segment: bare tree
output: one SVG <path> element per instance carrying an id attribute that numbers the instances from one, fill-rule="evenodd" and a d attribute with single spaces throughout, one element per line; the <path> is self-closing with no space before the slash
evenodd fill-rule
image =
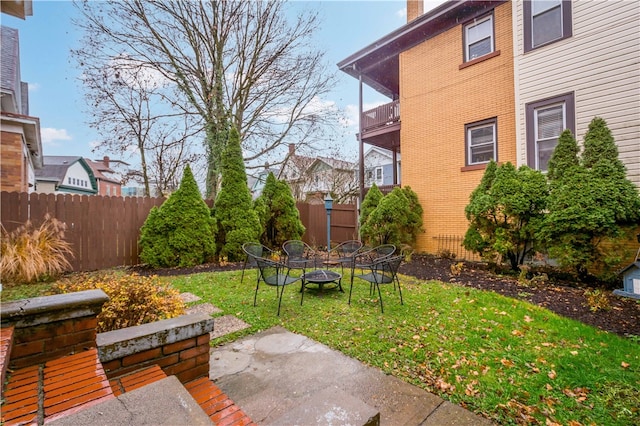
<path id="1" fill-rule="evenodd" d="M 85 30 L 84 47 L 78 51 L 81 66 L 86 67 L 99 55 L 114 56 L 126 54 L 131 61 L 155 70 L 174 85 L 182 96 L 171 99 L 173 108 L 185 114 L 195 114 L 202 120 L 208 164 L 207 195 L 215 197 L 218 185 L 220 157 L 227 139 L 227 130 L 232 126 L 240 130 L 245 162 L 262 164 L 280 154 L 279 148 L 290 143 L 304 145 L 319 138 L 319 132 L 338 121 L 338 110 L 331 104 L 320 101 L 334 86 L 335 78 L 324 59 L 324 55 L 313 43 L 312 36 L 320 24 L 316 13 L 302 12 L 291 22 L 287 21 L 285 4 L 278 0 L 253 1 L 191 0 L 160 1 L 128 0 L 113 2 L 84 2 L 80 4 L 81 18 L 75 22 Z"/>
<path id="2" fill-rule="evenodd" d="M 193 160 L 188 143 L 193 133 L 188 129 L 193 127 L 193 118 L 171 112 L 169 108 L 157 108 L 166 98 L 166 84 L 154 72 L 130 61 L 124 56 L 114 58 L 108 57 L 96 58 L 90 63 L 83 63 L 84 72 L 81 78 L 86 89 L 85 96 L 91 111 L 89 125 L 97 130 L 102 138 L 93 150 L 108 150 L 116 152 L 121 156 L 129 156 L 138 155 L 140 159 L 140 170 L 134 173 L 143 184 L 145 196 L 149 196 L 151 183 L 161 195 L 173 185 L 174 174 L 181 172 L 185 164 Z"/>

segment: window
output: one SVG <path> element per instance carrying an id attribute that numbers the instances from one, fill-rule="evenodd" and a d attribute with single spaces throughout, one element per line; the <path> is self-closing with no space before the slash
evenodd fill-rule
<path id="1" fill-rule="evenodd" d="M 546 171 L 547 169 L 549 160 L 557 144 L 560 133 L 566 129 L 571 130 L 575 135 L 575 110 L 574 97 L 573 93 L 563 95 L 535 102 L 526 105 L 527 149 L 527 165 L 537 170 Z"/>
<path id="2" fill-rule="evenodd" d="M 71 185 L 72 181 L 71 177 L 68 177 L 68 184 Z"/>
<path id="3" fill-rule="evenodd" d="M 383 183 L 383 168 L 381 167 L 376 167 L 375 172 L 375 183 L 379 185 Z"/>
<path id="4" fill-rule="evenodd" d="M 465 62 L 467 62 L 493 52 L 494 48 L 493 21 L 493 16 L 489 15 L 475 20 L 464 26 L 465 54 Z"/>
<path id="5" fill-rule="evenodd" d="M 532 0 L 524 2 L 524 48 L 525 52 L 529 51 L 556 41 L 564 39 L 572 36 L 571 1 L 563 0 Z"/>
<path id="6" fill-rule="evenodd" d="M 466 125 L 466 159 L 467 165 L 473 165 L 487 163 L 491 160 L 497 160 L 497 143 L 496 118 L 491 119 Z"/>

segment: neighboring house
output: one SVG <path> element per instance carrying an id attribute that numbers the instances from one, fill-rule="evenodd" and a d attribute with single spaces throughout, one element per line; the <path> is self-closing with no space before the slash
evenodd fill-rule
<path id="1" fill-rule="evenodd" d="M 557 142 L 557 133 L 563 129 L 570 129 L 581 144 L 592 118 L 598 116 L 606 120 L 618 147 L 620 160 L 626 165 L 628 178 L 640 188 L 640 5 L 639 1 L 610 0 L 606 1 L 557 1 L 537 3 L 517 1 L 513 3 L 517 26 L 515 32 L 515 64 L 517 83 L 515 90 L 518 163 L 545 171 L 551 153 Z"/>
<path id="2" fill-rule="evenodd" d="M 68 193 L 84 195 L 94 195 L 98 193 L 98 188 L 96 179 L 91 168 L 83 157 L 75 156 L 44 156 L 44 163 L 41 169 L 36 170 L 36 192 L 40 193 L 55 194 Z"/>
<path id="3" fill-rule="evenodd" d="M 378 186 L 394 186 L 394 176 L 393 172 L 394 166 L 394 161 L 392 152 L 385 149 L 371 146 L 364 155 L 365 177 L 365 187 L 371 187 L 374 182 Z M 396 184 L 400 183 L 399 179 L 400 173 L 400 160 L 399 155 L 395 162 L 396 166 L 396 174 L 395 178 Z"/>
<path id="4" fill-rule="evenodd" d="M 122 196 L 121 185 L 122 179 L 116 172 L 116 171 L 110 168 L 110 160 L 108 156 L 104 156 L 101 161 L 97 160 L 93 161 L 85 158 L 85 160 L 91 169 L 96 180 L 98 191 L 98 195 L 109 196 Z"/>
<path id="5" fill-rule="evenodd" d="M 0 55 L 1 62 L 0 79 L 1 98 L 0 109 L 0 190 L 5 191 L 33 192 L 35 188 L 35 170 L 42 166 L 42 148 L 39 118 L 29 116 L 28 85 L 21 80 L 18 30 L 1 26 Z M 18 17 L 24 17 L 19 6 L 23 2 L 16 2 L 13 8 L 9 3 L 15 3 L 2 1 L 2 12 L 15 9 Z"/>
<path id="6" fill-rule="evenodd" d="M 269 168 L 268 166 L 258 172 L 254 175 L 247 174 L 248 185 L 254 200 L 260 196 L 265 185 L 269 173 L 273 173 L 277 177 L 279 172 L 277 169 Z"/>
<path id="7" fill-rule="evenodd" d="M 306 201 L 312 199 L 322 198 L 330 192 L 336 203 L 353 203 L 357 198 L 357 182 L 356 163 L 325 157 L 311 157 L 295 154 L 295 147 L 292 143 L 289 147 L 289 153 L 282 166 L 278 178 L 287 182 L 291 188 L 294 198 L 299 201 Z"/>
<path id="8" fill-rule="evenodd" d="M 425 232 L 419 235 L 415 246 L 418 251 L 434 253 L 438 251 L 438 239 L 443 236 L 463 236 L 468 226 L 464 211 L 471 192 L 479 183 L 489 160 L 516 163 L 512 17 L 511 2 L 497 1 L 447 2 L 426 14 L 420 15 L 422 2 L 407 1 L 409 23 L 340 62 L 338 67 L 391 99 L 389 103 L 368 111 L 361 111 L 361 143 L 386 149 L 397 156 L 402 151 L 402 176 L 398 180 L 415 191 L 424 209 L 423 219 Z"/>
<path id="9" fill-rule="evenodd" d="M 388 97 L 392 101 L 369 111 L 361 111 L 361 166 L 364 170 L 364 144 L 389 150 L 403 156 L 401 181 L 416 192 L 424 209 L 424 233 L 418 237 L 416 250 L 435 253 L 442 238 L 463 238 L 468 225 L 464 212 L 471 193 L 480 181 L 488 161 L 526 165 L 543 170 L 562 130 L 569 127 L 580 142 L 593 116 L 603 117 L 611 129 L 631 180 L 640 187 L 640 30 L 640 8 L 637 3 L 621 0 L 585 2 L 557 1 L 449 1 L 426 13 L 422 13 L 423 1 L 407 0 L 407 24 L 338 63 L 340 69 Z"/>

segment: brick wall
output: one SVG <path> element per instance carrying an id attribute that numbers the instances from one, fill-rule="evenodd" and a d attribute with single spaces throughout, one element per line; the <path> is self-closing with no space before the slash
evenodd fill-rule
<path id="1" fill-rule="evenodd" d="M 213 329 L 213 319 L 207 314 L 194 314 L 104 333 L 98 334 L 97 339 L 100 358 L 106 373 L 109 378 L 117 377 L 147 366 L 156 365 L 160 366 L 167 375 L 175 375 L 183 384 L 200 377 L 208 376 L 210 353 L 210 333 Z"/>
<path id="2" fill-rule="evenodd" d="M 96 333 L 97 317 L 108 297 L 101 289 L 20 300 L 0 304 L 0 316 L 4 335 L 13 326 L 13 342 L 10 352 L 9 368 L 16 369 L 39 364 L 97 346 L 100 360 L 109 378 L 116 377 L 154 364 L 160 366 L 167 375 L 174 375 L 183 383 L 208 375 L 209 369 L 210 333 L 213 329 L 214 321 L 209 315 L 203 314 L 186 315 L 175 318 L 98 334 Z"/>
<path id="3" fill-rule="evenodd" d="M 27 299 L 2 304 L 1 311 L 2 326 L 14 326 L 13 341 L 10 358 L 10 368 L 21 368 L 45 362 L 96 346 L 96 317 L 109 297 L 101 290 L 90 290 L 81 292 Z"/>
<path id="4" fill-rule="evenodd" d="M 0 137 L 0 158 L 2 159 L 0 169 L 0 189 L 3 191 L 20 191 L 24 192 L 28 191 L 27 165 L 25 163 L 23 152 L 22 135 L 17 133 L 2 131 Z"/>
<path id="5" fill-rule="evenodd" d="M 499 55 L 460 69 L 463 59 L 463 27 L 459 25 L 401 54 L 400 59 L 400 77 L 402 117 L 401 139 L 402 147 L 402 186 L 409 186 L 417 193 L 424 211 L 424 234 L 419 234 L 416 250 L 423 252 L 435 253 L 437 249 L 436 235 L 464 236 L 468 225 L 464 212 L 470 194 L 480 181 L 484 172 L 484 166 L 474 170 L 465 167 L 465 124 L 497 117 L 498 162 L 516 162 L 515 119 L 511 2 L 496 6 L 494 13 L 496 50 L 500 51 Z"/>

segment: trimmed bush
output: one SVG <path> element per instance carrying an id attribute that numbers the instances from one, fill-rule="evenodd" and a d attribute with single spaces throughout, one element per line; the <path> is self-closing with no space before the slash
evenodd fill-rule
<path id="1" fill-rule="evenodd" d="M 399 247 L 413 244 L 418 233 L 422 228 L 422 209 L 414 193 L 409 188 L 408 192 L 396 186 L 391 192 L 382 198 L 377 206 L 369 215 L 361 230 L 362 239 L 369 245 L 393 244 Z"/>
<path id="2" fill-rule="evenodd" d="M 220 256 L 230 261 L 238 261 L 244 259 L 244 254 L 241 247 L 245 242 L 258 241 L 262 231 L 259 217 L 254 209 L 251 194 L 247 184 L 247 180 L 238 131 L 234 127 L 229 134 L 229 139 L 222 157 L 222 181 L 220 191 L 215 201 L 214 214 L 218 224 L 217 244 Z"/>
<path id="3" fill-rule="evenodd" d="M 472 192 L 469 203 L 465 209 L 465 214 L 470 223 L 463 242 L 465 248 L 477 253 L 489 262 L 496 263 L 507 260 L 513 270 L 517 271 L 527 255 L 534 249 L 537 241 L 536 236 L 545 211 L 548 194 L 547 180 L 542 173 L 525 166 L 516 169 L 511 163 L 506 163 L 498 167 L 493 160 L 487 166 L 485 173 L 478 187 Z"/>
<path id="4" fill-rule="evenodd" d="M 154 267 L 185 267 L 194 266 L 212 260 L 215 253 L 215 222 L 208 207 L 202 198 L 189 166 L 185 170 L 179 189 L 175 192 L 159 207 L 152 208 L 141 230 L 140 246 L 142 251 L 140 256 L 142 261 Z"/>
<path id="5" fill-rule="evenodd" d="M 301 239 L 306 229 L 301 222 L 299 212 L 296 206 L 296 202 L 293 196 L 290 188 L 286 183 L 275 178 L 272 172 L 268 174 L 262 193 L 254 204 L 256 209 L 259 213 L 262 225 L 264 231 L 260 240 L 262 244 L 273 249 L 279 249 L 285 241 L 294 239 L 297 240 Z"/>
<path id="6" fill-rule="evenodd" d="M 369 216 L 377 207 L 384 196 L 378 187 L 375 183 L 373 183 L 363 200 L 360 210 L 361 211 L 359 219 L 360 227 L 364 226 Z"/>
<path id="7" fill-rule="evenodd" d="M 104 332 L 148 323 L 156 321 L 176 317 L 185 313 L 185 305 L 181 298 L 178 290 L 172 288 L 167 284 L 163 284 L 155 277 L 147 277 L 136 275 L 121 275 L 111 272 L 75 274 L 56 283 L 54 290 L 59 293 L 67 293 L 93 289 L 102 289 L 110 299 L 104 304 L 101 312 L 97 317 L 98 324 L 97 331 Z"/>
<path id="8" fill-rule="evenodd" d="M 620 265 L 621 257 L 610 253 L 612 245 L 618 244 L 628 226 L 636 226 L 640 218 L 640 197 L 634 184 L 627 179 L 625 166 L 618 158 L 618 152 L 613 137 L 604 120 L 597 117 L 592 120 L 585 136 L 582 158 L 578 157 L 577 143 L 572 136 L 563 134 L 550 160 L 549 174 L 551 189 L 548 208 L 549 212 L 541 231 L 550 255 L 563 266 L 573 269 L 581 280 L 587 280 L 590 274 L 599 274 L 600 278 L 609 279 L 615 276 L 614 272 Z M 603 249 L 605 241 L 610 248 Z"/>
<path id="9" fill-rule="evenodd" d="M 68 258 L 73 256 L 73 252 L 69 243 L 64 240 L 65 224 L 47 214 L 42 224 L 37 228 L 29 221 L 10 233 L 0 224 L 0 275 L 4 283 L 29 283 L 45 277 L 52 278 L 71 268 Z"/>

